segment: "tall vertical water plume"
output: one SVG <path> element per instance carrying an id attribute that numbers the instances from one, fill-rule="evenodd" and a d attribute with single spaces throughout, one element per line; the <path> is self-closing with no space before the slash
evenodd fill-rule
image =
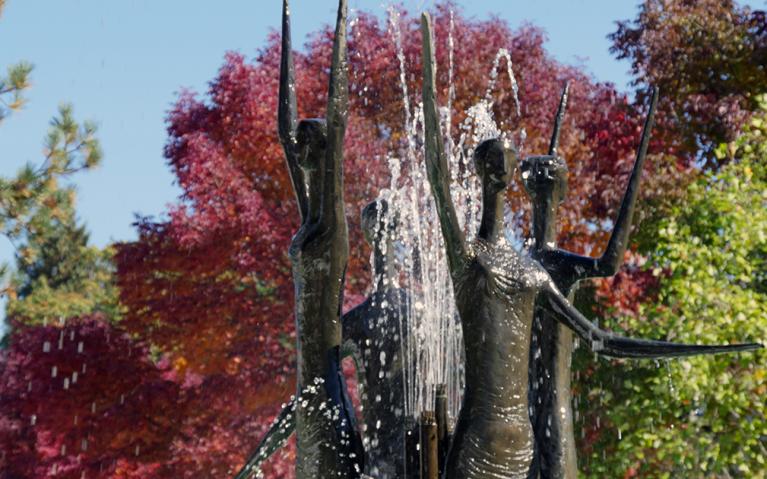
<path id="1" fill-rule="evenodd" d="M 402 98 L 404 138 L 398 147 L 389 153 L 387 159 L 391 175 L 390 187 L 382 193 L 397 216 L 399 227 L 394 231 L 398 265 L 401 272 L 399 285 L 409 292 L 408 319 L 400 325 L 404 374 L 405 415 L 416 419 L 422 411 L 434 409 L 434 386 L 445 383 L 448 397 L 448 412 L 452 418 L 457 417 L 463 386 L 463 346 L 460 322 L 457 314 L 439 221 L 427 179 L 423 153 L 423 112 L 421 103 L 412 104 L 406 80 L 406 59 L 403 51 L 399 12 L 391 7 L 388 12 L 388 27 L 396 49 Z M 519 149 L 526 136 L 523 128 L 514 135 L 500 130 L 493 113 L 493 95 L 501 60 L 505 59 L 518 117 L 521 111 L 518 96 L 518 89 L 509 52 L 503 48 L 498 52 L 488 75 L 488 85 L 485 98 L 469 108 L 455 133 L 452 128 L 455 88 L 453 84 L 454 66 L 454 17 L 450 11 L 448 39 L 448 84 L 447 106 L 441 110 L 445 145 L 451 171 L 452 184 L 451 192 L 458 216 L 467 238 L 475 237 L 481 213 L 480 187 L 472 163 L 472 150 L 483 140 L 500 137 L 508 142 L 512 148 Z M 512 241 L 518 245 L 522 244 L 517 231 L 511 231 Z"/>

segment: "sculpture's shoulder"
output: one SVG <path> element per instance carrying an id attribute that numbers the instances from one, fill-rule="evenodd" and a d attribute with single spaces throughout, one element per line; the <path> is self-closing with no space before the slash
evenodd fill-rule
<path id="1" fill-rule="evenodd" d="M 382 328 L 386 329 L 390 325 L 400 326 L 402 322 L 406 321 L 409 302 L 409 296 L 403 288 L 387 288 L 381 291 L 375 291 L 362 302 L 346 313 L 342 319 L 344 330 L 348 331 L 350 335 L 368 337 L 375 331 Z"/>
<path id="2" fill-rule="evenodd" d="M 550 279 L 550 276 L 542 265 L 528 254 L 516 250 L 508 241 L 502 240 L 492 244 L 478 239 L 472 245 L 473 254 L 472 267 L 478 274 L 482 274 L 486 279 L 488 285 L 495 289 L 500 288 L 506 292 L 526 290 L 539 288 L 543 284 Z"/>
<path id="3" fill-rule="evenodd" d="M 574 254 L 565 250 L 559 249 L 548 249 L 537 250 L 531 251 L 530 256 L 539 264 L 540 264 L 560 289 L 568 289 L 578 280 L 578 264 L 573 260 Z"/>

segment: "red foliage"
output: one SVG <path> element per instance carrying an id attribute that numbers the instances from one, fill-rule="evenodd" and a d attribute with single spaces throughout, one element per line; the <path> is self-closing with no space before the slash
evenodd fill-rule
<path id="1" fill-rule="evenodd" d="M 627 252 L 625 256 L 625 267 L 614 276 L 596 281 L 596 296 L 601 314 L 599 316 L 620 317 L 636 317 L 639 313 L 640 306 L 655 301 L 661 279 L 669 273 L 665 271 L 656 272 L 643 268 L 646 258 L 632 252 Z"/>
<path id="2" fill-rule="evenodd" d="M 0 458 L 0 477 L 16 478 L 52 476 L 66 478 L 105 476 L 146 477 L 170 457 L 171 444 L 166 439 L 178 433 L 177 425 L 188 413 L 179 401 L 182 393 L 170 370 L 149 360 L 146 348 L 98 316 L 67 321 L 63 326 L 30 326 L 16 325 L 9 348 L 4 350 L 0 368 L 0 442 L 3 454 Z"/>
<path id="3" fill-rule="evenodd" d="M 673 137 L 678 151 L 692 157 L 702 154 L 710 166 L 718 166 L 712 152 L 720 143 L 732 141 L 757 105 L 757 95 L 767 90 L 767 18 L 764 10 L 753 10 L 732 0 L 646 0 L 640 5 L 637 17 L 630 21 L 620 21 L 616 32 L 609 36 L 613 41 L 612 51 L 620 58 L 631 60 L 635 86 L 640 86 L 640 96 L 646 95 L 648 86 L 660 86 L 662 94 L 660 108 L 668 115 L 664 126 L 669 137 Z"/>

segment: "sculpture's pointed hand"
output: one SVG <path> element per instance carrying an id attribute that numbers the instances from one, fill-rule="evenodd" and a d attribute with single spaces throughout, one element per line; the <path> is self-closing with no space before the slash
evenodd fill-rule
<path id="1" fill-rule="evenodd" d="M 552 281 L 541 291 L 545 298 L 544 304 L 554 315 L 561 322 L 571 329 L 590 345 L 595 352 L 607 356 L 627 358 L 665 358 L 708 354 L 727 353 L 742 351 L 750 351 L 762 348 L 762 344 L 754 343 L 727 345 L 700 345 L 680 344 L 671 342 L 629 338 L 614 334 L 600 329 L 576 310 L 554 285 Z"/>
<path id="2" fill-rule="evenodd" d="M 636 159 L 633 168 L 614 228 L 605 251 L 598 261 L 600 276 L 610 276 L 615 274 L 622 264 L 627 245 L 636 203 L 638 196 L 641 176 L 649 145 L 659 93 L 659 89 L 654 86 L 647 116 L 644 125 Z"/>
<path id="3" fill-rule="evenodd" d="M 593 258 L 570 254 L 566 260 L 575 272 L 577 279 L 583 279 L 591 277 L 608 277 L 616 274 L 623 262 L 625 252 L 627 248 L 629 235 L 636 203 L 638 197 L 641 175 L 649 144 L 659 93 L 658 88 L 653 88 L 653 91 L 647 117 L 644 125 L 637 155 L 615 224 L 606 248 L 601 257 Z"/>
<path id="4" fill-rule="evenodd" d="M 561 95 L 560 101 L 555 119 L 554 129 L 553 130 L 549 148 L 549 155 L 556 155 L 558 147 L 561 128 L 561 125 L 564 119 L 565 112 L 569 95 L 569 82 L 566 82 Z"/>
<path id="5" fill-rule="evenodd" d="M 333 46 L 329 84 L 326 122 L 327 126 L 327 144 L 323 177 L 323 196 L 321 221 L 325 222 L 327 227 L 341 221 L 345 222 L 343 210 L 343 146 L 348 114 L 348 77 L 347 46 L 347 0 L 339 0 L 337 19 Z"/>
<path id="6" fill-rule="evenodd" d="M 303 172 L 299 166 L 296 139 L 297 117 L 297 110 L 295 76 L 292 54 L 292 47 L 290 27 L 290 14 L 288 0 L 283 0 L 281 56 L 278 109 L 278 129 L 279 137 L 283 147 L 302 222 L 308 215 L 308 199 Z"/>

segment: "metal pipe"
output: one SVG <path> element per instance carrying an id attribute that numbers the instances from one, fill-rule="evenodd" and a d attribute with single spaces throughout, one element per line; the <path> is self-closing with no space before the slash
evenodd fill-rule
<path id="1" fill-rule="evenodd" d="M 439 475 L 438 456 L 437 423 L 433 411 L 423 411 L 421 417 L 421 455 L 422 479 L 438 479 Z"/>
<path id="2" fill-rule="evenodd" d="M 447 453 L 449 439 L 448 428 L 447 405 L 447 393 L 445 384 L 437 384 L 435 394 L 435 410 L 437 431 L 438 465 L 440 478 L 444 472 L 445 461 Z"/>

